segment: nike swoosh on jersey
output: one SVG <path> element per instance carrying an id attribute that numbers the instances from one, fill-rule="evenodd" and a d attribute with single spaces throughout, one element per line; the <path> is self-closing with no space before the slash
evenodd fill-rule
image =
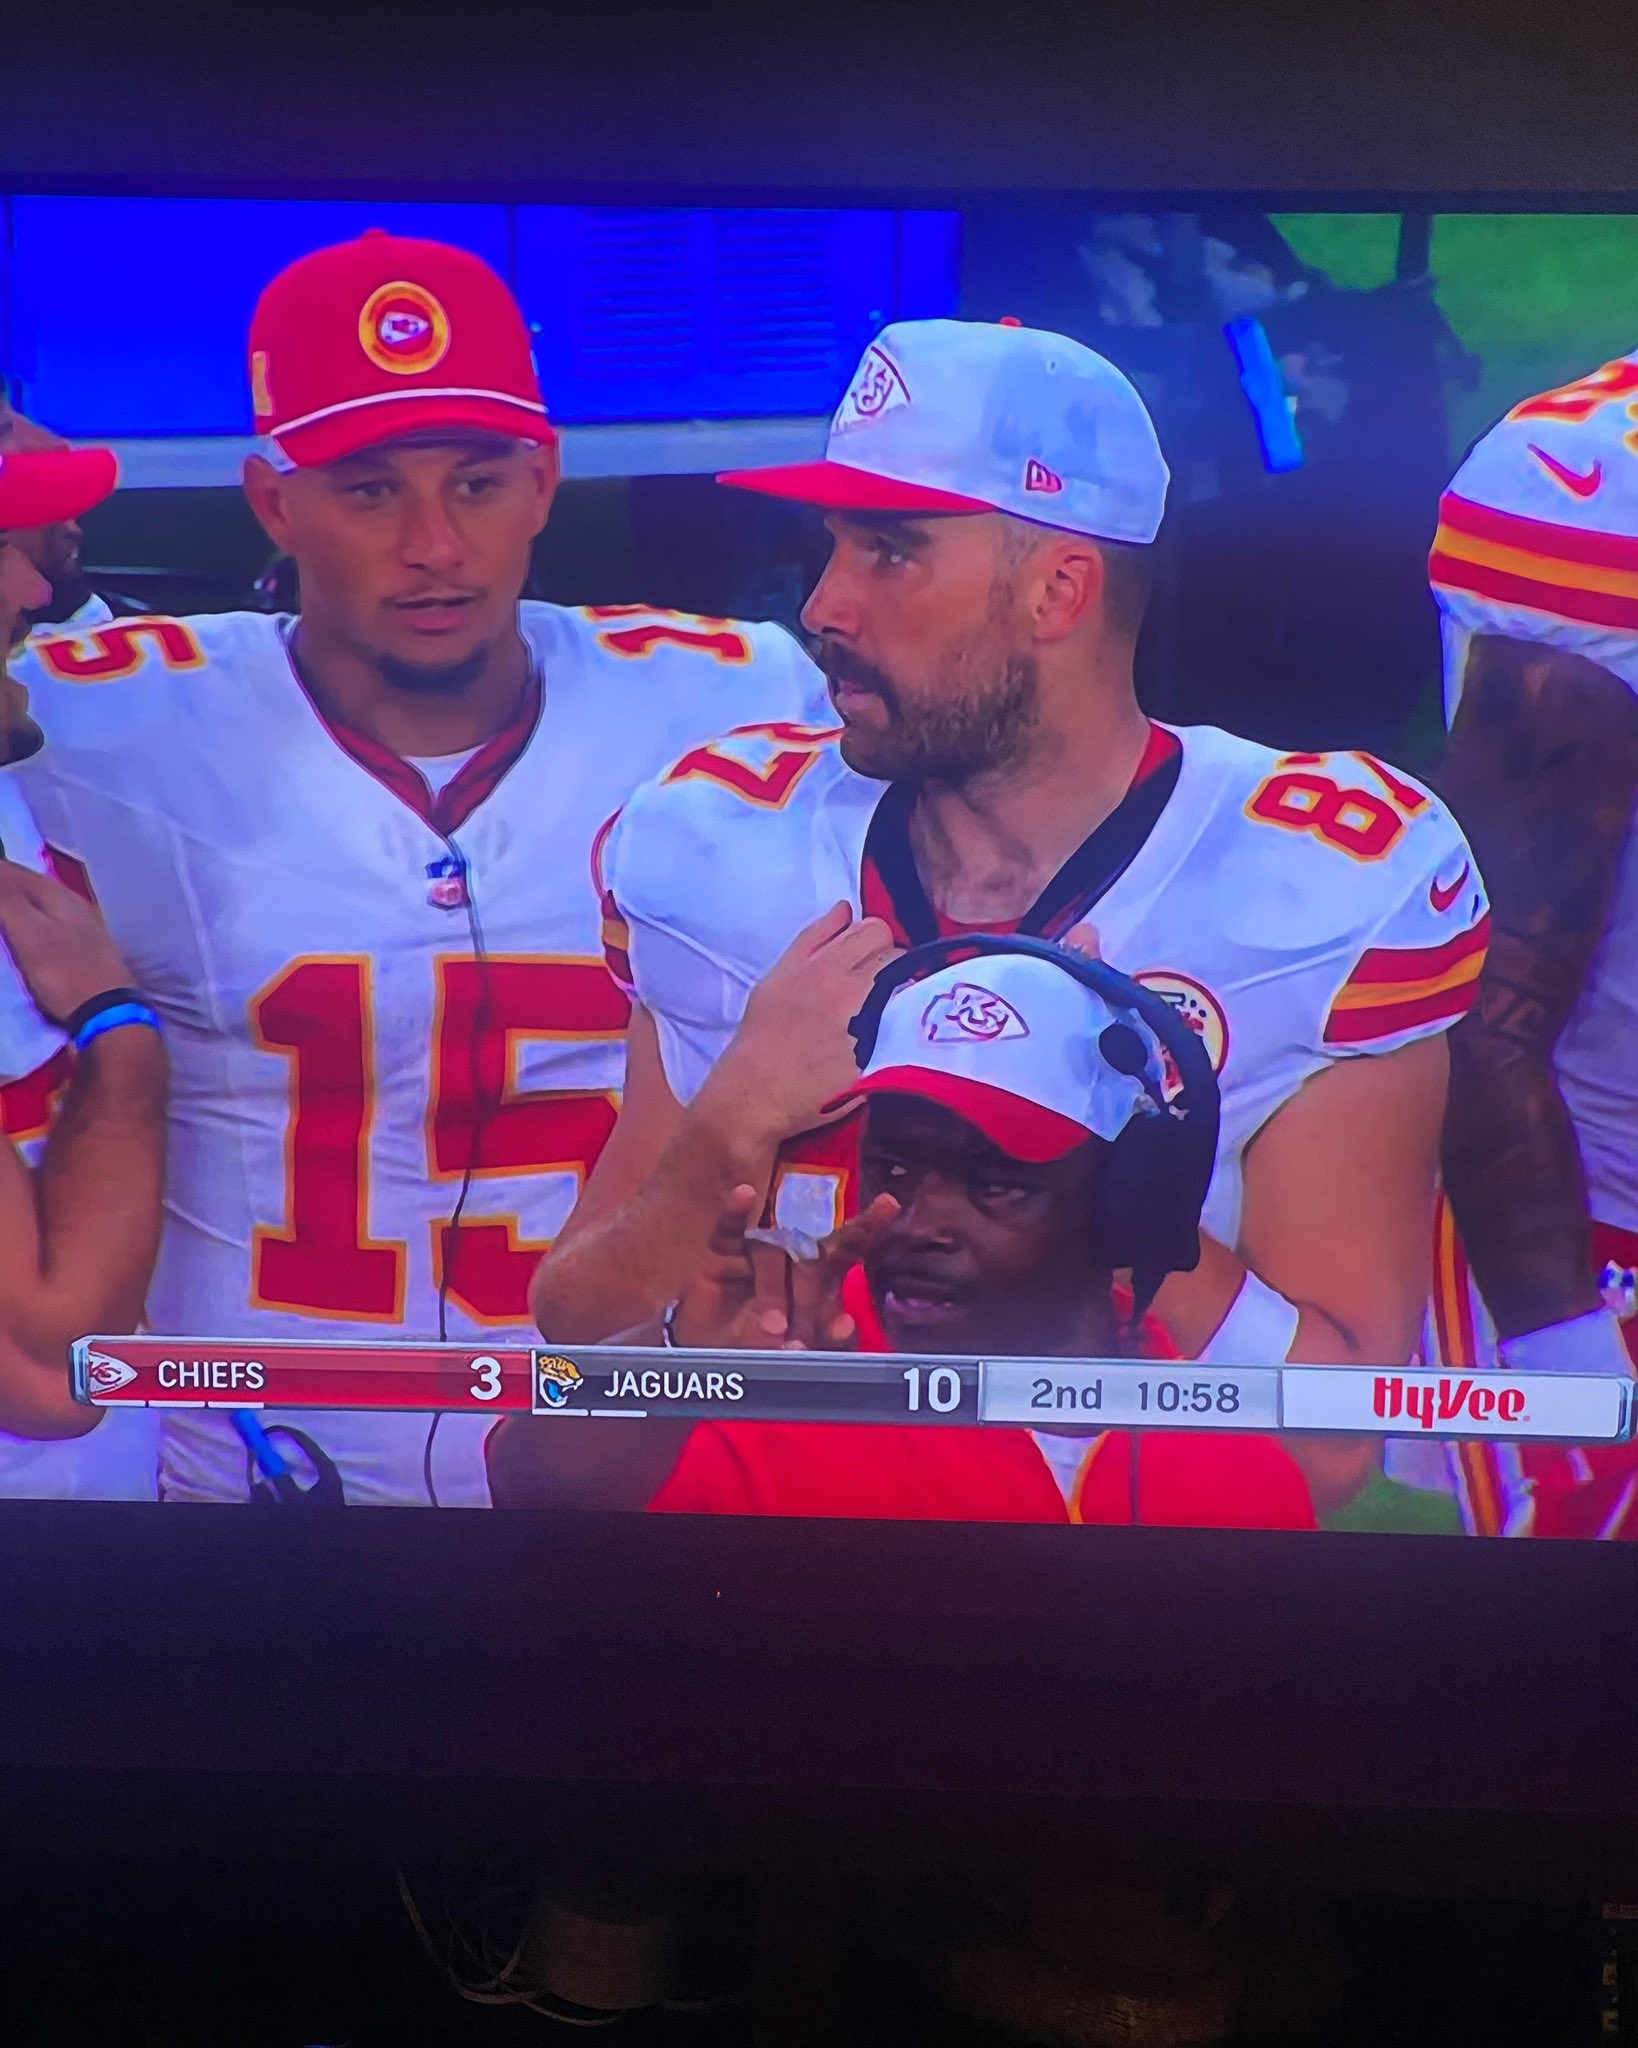
<path id="1" fill-rule="evenodd" d="M 1603 461 L 1595 461 L 1589 471 L 1578 472 L 1535 444 L 1529 444 L 1530 452 L 1562 485 L 1578 498 L 1587 499 L 1594 495 L 1602 484 L 1604 473 Z"/>
<path id="2" fill-rule="evenodd" d="M 1441 886 L 1436 880 L 1430 885 L 1429 900 L 1434 910 L 1441 914 L 1450 908 L 1461 892 L 1471 872 L 1470 864 L 1465 864 L 1457 877 L 1449 886 Z"/>

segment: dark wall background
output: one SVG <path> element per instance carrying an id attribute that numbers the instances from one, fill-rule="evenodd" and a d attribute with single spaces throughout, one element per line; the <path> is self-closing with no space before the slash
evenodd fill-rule
<path id="1" fill-rule="evenodd" d="M 393 7 L 217 6 L 131 10 L 92 0 L 70 12 L 18 7 L 0 30 L 0 171 L 46 184 L 221 177 L 475 186 L 503 182 L 889 187 L 926 192 L 963 187 L 1231 188 L 1365 194 L 1413 187 L 1450 193 L 1638 192 L 1638 17 L 1614 0 L 1561 9 L 1530 0 L 1370 0 L 1370 5 L 1248 0 L 1228 9 L 1200 0 L 1060 0 L 958 5 L 848 0 L 792 9 L 701 0 L 691 7 L 532 8 L 403 0 Z"/>

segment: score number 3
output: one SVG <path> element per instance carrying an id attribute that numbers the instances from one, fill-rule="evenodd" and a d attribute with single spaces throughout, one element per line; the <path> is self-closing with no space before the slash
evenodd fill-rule
<path id="1" fill-rule="evenodd" d="M 404 1318 L 408 1245 L 368 1236 L 370 1133 L 376 1093 L 372 992 L 369 959 L 327 957 L 296 960 L 251 1001 L 255 1042 L 290 1062 L 290 1116 L 286 1136 L 286 1210 L 282 1227 L 255 1229 L 252 1252 L 252 1294 L 255 1305 L 347 1320 L 394 1323 Z M 510 1048 L 518 1037 L 551 1035 L 582 1041 L 623 1037 L 630 1007 L 599 960 L 526 957 L 476 960 L 456 955 L 437 961 L 437 1024 L 432 1050 L 427 1172 L 432 1182 L 569 1172 L 584 1180 L 614 1125 L 618 1102 L 610 1091 L 522 1091 L 509 1087 Z M 529 1280 L 546 1245 L 523 1242 L 516 1217 L 434 1224 L 434 1264 L 452 1299 L 480 1323 L 525 1323 Z"/>

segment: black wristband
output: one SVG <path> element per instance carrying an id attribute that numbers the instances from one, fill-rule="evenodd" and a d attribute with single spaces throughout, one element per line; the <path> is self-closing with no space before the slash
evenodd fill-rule
<path id="1" fill-rule="evenodd" d="M 146 1005 L 140 991 L 129 987 L 114 987 L 93 995 L 80 1004 L 67 1019 L 57 1020 L 70 1040 L 76 1039 L 85 1026 L 95 1017 L 111 1009 L 129 1004 Z"/>

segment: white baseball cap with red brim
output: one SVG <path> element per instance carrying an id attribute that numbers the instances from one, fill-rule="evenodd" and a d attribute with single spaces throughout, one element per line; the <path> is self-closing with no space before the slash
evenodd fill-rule
<path id="1" fill-rule="evenodd" d="M 892 324 L 869 346 L 831 425 L 825 457 L 817 462 L 723 473 L 718 482 L 838 511 L 906 516 L 1000 511 L 1043 526 L 1140 546 L 1154 542 L 1164 510 L 1170 477 L 1152 421 L 1134 385 L 1112 364 L 1072 338 L 1011 323 L 929 320 Z"/>
<path id="2" fill-rule="evenodd" d="M 0 453 L 0 534 L 49 526 L 80 517 L 111 494 L 118 481 L 117 461 L 111 449 L 97 448 L 33 450 Z"/>
<path id="3" fill-rule="evenodd" d="M 1111 1008 L 1098 994 L 1048 960 L 992 953 L 944 968 L 896 991 L 885 1006 L 873 1051 L 855 1092 L 862 1095 L 903 1094 L 930 1100 L 964 1118 L 1008 1156 L 1035 1164 L 1058 1159 L 1094 1137 L 1113 1142 L 1135 1116 L 1153 1113 L 1164 1070 L 1160 1043 L 1135 1015 Z M 1099 1044 L 1111 1026 L 1140 1040 L 1149 1081 L 1112 1063 Z"/>

